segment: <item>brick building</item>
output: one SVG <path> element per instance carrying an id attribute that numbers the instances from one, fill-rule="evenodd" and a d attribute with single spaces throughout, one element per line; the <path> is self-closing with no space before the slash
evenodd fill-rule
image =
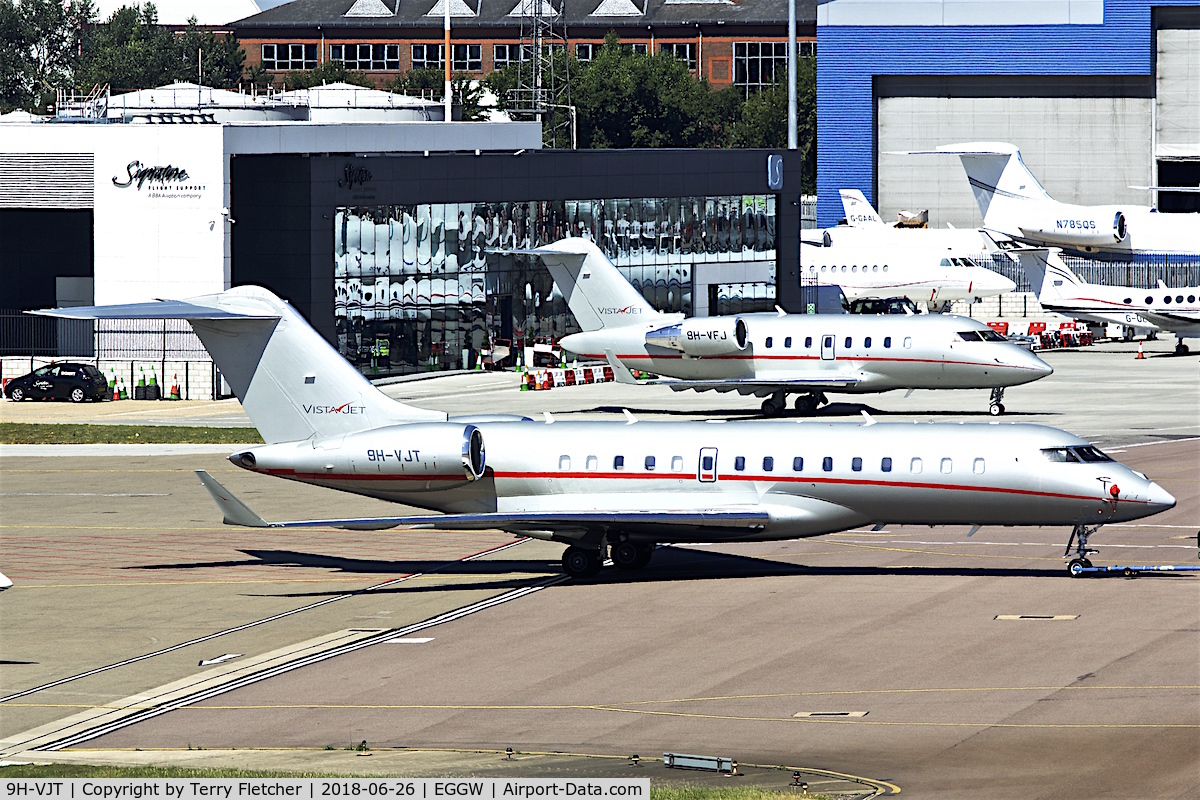
<path id="1" fill-rule="evenodd" d="M 748 93 L 776 81 L 786 72 L 787 0 L 532 0 L 297 0 L 240 20 L 232 26 L 246 51 L 248 67 L 260 63 L 270 72 L 311 69 L 327 61 L 342 61 L 348 68 L 368 73 L 381 86 L 414 68 L 444 68 L 443 3 L 450 2 L 452 19 L 451 68 L 481 77 L 519 59 L 523 6 L 540 1 L 556 15 L 556 29 L 566 31 L 566 47 L 582 62 L 591 60 L 609 31 L 615 31 L 622 41 L 646 52 L 670 51 L 687 61 L 693 73 L 719 87 L 738 85 Z M 797 1 L 797 26 L 800 54 L 812 55 L 815 47 L 816 0 Z"/>

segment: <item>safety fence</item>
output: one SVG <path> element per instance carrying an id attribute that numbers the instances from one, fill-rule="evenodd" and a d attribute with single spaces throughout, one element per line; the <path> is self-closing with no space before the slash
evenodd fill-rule
<path id="1" fill-rule="evenodd" d="M 1160 280 L 1169 287 L 1200 286 L 1200 257 L 1159 255 L 1139 257 L 1139 261 L 1131 262 L 1108 261 L 1071 256 L 1062 256 L 1064 263 L 1082 280 L 1088 283 L 1106 286 L 1125 286 L 1144 289 L 1157 287 Z M 1003 275 L 1016 283 L 1016 292 L 1036 292 L 1036 288 L 1032 287 L 1019 264 L 1003 252 L 981 254 L 979 260 L 983 265 Z"/>

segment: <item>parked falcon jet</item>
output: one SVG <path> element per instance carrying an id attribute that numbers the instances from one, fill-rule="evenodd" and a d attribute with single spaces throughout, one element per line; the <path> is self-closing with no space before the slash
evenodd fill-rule
<path id="1" fill-rule="evenodd" d="M 1153 289 L 1095 285 L 1082 281 L 1065 265 L 1054 250 L 1029 249 L 1011 252 L 1018 257 L 1030 283 L 1038 292 L 1038 300 L 1044 309 L 1075 318 L 1104 323 L 1117 323 L 1142 329 L 1171 331 L 1177 337 L 1176 354 L 1184 354 L 1190 351 L 1184 340 L 1188 338 L 1200 338 L 1200 287 L 1169 288 L 1160 281 L 1159 286 Z"/>
<path id="2" fill-rule="evenodd" d="M 1142 254 L 1200 254 L 1200 213 L 1161 213 L 1149 206 L 1123 205 L 1078 205 L 1059 202 L 1053 199 L 1023 162 L 1019 149 L 1010 143 L 975 142 L 940 146 L 931 151 L 911 151 L 907 154 L 948 154 L 959 155 L 984 221 L 984 228 L 1035 246 L 1061 247 L 1083 255 L 1103 253 L 1127 256 Z M 1168 191 L 1200 192 L 1194 187 L 1140 187 Z"/>
<path id="3" fill-rule="evenodd" d="M 979 254 L 997 249 L 998 241 L 983 230 L 972 228 L 903 228 L 885 223 L 859 189 L 841 189 L 840 193 L 850 233 L 897 246 L 906 246 L 916 244 L 927 246 L 940 246 L 946 249 L 946 257 L 965 256 L 974 261 Z"/>
<path id="4" fill-rule="evenodd" d="M 811 414 L 830 392 L 853 394 L 877 393 L 897 389 L 992 389 L 991 414 L 1002 414 L 1003 388 L 1030 382 L 1053 372 L 1044 361 L 973 320 L 951 315 L 792 315 L 765 313 L 686 319 L 681 315 L 656 312 L 591 241 L 575 237 L 523 252 L 541 256 L 583 331 L 563 338 L 562 347 L 585 358 L 607 359 L 620 377 L 633 384 L 628 367 L 670 377 L 665 383 L 675 390 L 719 391 L 764 397 L 762 411 L 771 416 L 783 412 L 789 394 L 795 395 L 795 409 Z"/>
<path id="5" fill-rule="evenodd" d="M 171 318 L 188 320 L 267 443 L 231 454 L 229 461 L 247 470 L 433 510 L 438 514 L 267 522 L 206 473 L 197 473 L 230 524 L 252 527 L 333 527 L 370 531 L 400 526 L 454 530 L 494 529 L 567 544 L 562 563 L 570 576 L 595 577 L 608 553 L 619 568 L 646 566 L 657 543 L 779 540 L 821 535 L 872 524 L 1072 525 L 1067 557 L 1076 573 L 1088 560 L 1087 538 L 1102 524 L 1138 519 L 1172 507 L 1176 499 L 1146 477 L 1114 461 L 1082 439 L 1056 429 L 1030 425 L 872 424 L 797 422 L 557 422 L 487 416 L 451 418 L 390 400 L 343 359 L 293 308 L 263 288 L 244 286 L 185 301 L 54 309 L 39 313 L 62 318 Z"/>

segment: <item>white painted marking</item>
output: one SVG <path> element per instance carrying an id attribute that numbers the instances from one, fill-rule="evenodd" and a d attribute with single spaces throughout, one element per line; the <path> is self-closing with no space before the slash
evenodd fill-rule
<path id="1" fill-rule="evenodd" d="M 0 496 L 64 497 L 71 496 L 94 497 L 166 497 L 171 496 L 170 493 L 90 493 L 50 492 L 3 492 Z"/>
<path id="2" fill-rule="evenodd" d="M 1048 621 L 1061 621 L 1078 619 L 1079 615 L 1024 615 L 1002 614 L 995 617 L 996 620 L 1005 621 L 1025 621 L 1029 620 Z"/>
<path id="3" fill-rule="evenodd" d="M 805 711 L 793 714 L 793 718 L 808 718 L 851 717 L 861 718 L 868 715 L 869 711 Z"/>
<path id="4" fill-rule="evenodd" d="M 394 638 L 387 639 L 382 643 L 393 644 L 423 644 L 434 640 L 434 637 L 396 637 Z"/>
<path id="5" fill-rule="evenodd" d="M 228 653 L 211 659 L 207 659 L 199 661 L 198 666 L 207 666 L 214 665 L 226 662 L 240 657 L 245 654 L 232 654 Z"/>

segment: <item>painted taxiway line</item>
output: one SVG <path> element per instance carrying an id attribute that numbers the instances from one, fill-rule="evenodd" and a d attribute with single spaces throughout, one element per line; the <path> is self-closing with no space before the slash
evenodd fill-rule
<path id="1" fill-rule="evenodd" d="M 569 579 L 561 574 L 435 616 L 420 622 L 393 629 L 347 630 L 271 653 L 226 669 L 217 668 L 125 699 L 109 706 L 97 707 L 13 737 L 0 741 L 0 757 L 11 758 L 36 750 L 57 750 L 73 746 L 186 706 L 307 666 L 393 639 L 454 621 L 529 595 Z M 345 641 L 346 636 L 364 634 L 359 638 Z"/>
<path id="2" fill-rule="evenodd" d="M 363 589 L 337 595 L 271 616 L 184 641 L 161 649 L 92 669 L 11 694 L 0 698 L 1 704 L 68 683 L 169 653 L 230 634 L 239 632 L 320 607 L 367 592 L 375 591 L 436 572 L 451 564 L 472 561 L 517 546 L 530 540 L 523 538 L 455 560 L 450 561 L 441 567 L 422 573 L 414 573 L 385 581 Z"/>

